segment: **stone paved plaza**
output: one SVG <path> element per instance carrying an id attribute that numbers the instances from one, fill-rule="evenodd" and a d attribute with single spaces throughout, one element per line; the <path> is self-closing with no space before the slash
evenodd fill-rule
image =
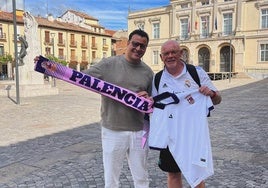
<path id="1" fill-rule="evenodd" d="M 57 80 L 57 85 L 59 89 L 59 95 L 27 98 L 21 98 L 21 105 L 14 104 L 15 97 L 0 96 L 0 188 L 43 188 L 102 188 L 104 185 L 99 121 L 100 99 L 99 95 L 73 85 Z M 232 80 L 232 84 L 227 81 L 216 81 L 215 85 L 220 89 L 223 97 L 222 103 L 216 107 L 209 118 L 215 174 L 205 181 L 208 188 L 249 188 L 253 187 L 268 188 L 268 83 L 268 79 L 245 82 L 240 80 Z M 158 152 L 150 149 L 149 159 L 150 187 L 166 188 L 166 174 L 157 168 Z M 120 180 L 122 188 L 134 188 L 128 165 L 125 160 Z M 190 187 L 184 180 L 184 187 Z"/>

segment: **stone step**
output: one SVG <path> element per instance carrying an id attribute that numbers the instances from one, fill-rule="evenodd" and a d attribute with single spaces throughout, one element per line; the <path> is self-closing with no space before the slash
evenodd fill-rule
<path id="1" fill-rule="evenodd" d="M 238 72 L 238 74 L 236 74 L 235 78 L 241 79 L 245 78 L 246 79 L 251 78 L 249 75 L 244 72 Z"/>

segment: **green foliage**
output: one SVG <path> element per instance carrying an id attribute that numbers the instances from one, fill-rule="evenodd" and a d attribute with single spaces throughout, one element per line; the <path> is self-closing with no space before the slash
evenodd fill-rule
<path id="1" fill-rule="evenodd" d="M 3 55 L 0 55 L 0 63 L 5 63 L 9 62 L 13 60 L 11 55 L 7 54 Z"/>
<path id="2" fill-rule="evenodd" d="M 68 63 L 68 62 L 64 60 L 62 60 L 53 56 L 54 55 L 49 55 L 45 57 L 49 59 L 49 60 L 57 62 L 63 64 L 65 67 Z"/>

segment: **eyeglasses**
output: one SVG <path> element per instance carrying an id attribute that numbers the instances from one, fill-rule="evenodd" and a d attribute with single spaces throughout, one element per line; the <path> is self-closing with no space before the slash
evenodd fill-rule
<path id="1" fill-rule="evenodd" d="M 131 43 L 134 48 L 137 48 L 139 46 L 141 50 L 146 50 L 147 47 L 148 46 L 141 43 L 133 41 Z"/>

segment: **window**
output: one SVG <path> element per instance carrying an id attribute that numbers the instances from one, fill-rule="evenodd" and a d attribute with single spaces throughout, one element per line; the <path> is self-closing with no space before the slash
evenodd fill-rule
<path id="1" fill-rule="evenodd" d="M 159 54 L 159 52 L 157 51 L 153 51 L 153 64 L 156 65 L 158 64 Z"/>
<path id="2" fill-rule="evenodd" d="M 92 46 L 95 47 L 96 47 L 96 38 L 94 37 L 92 37 Z"/>
<path id="3" fill-rule="evenodd" d="M 58 33 L 58 38 L 59 44 L 64 44 L 63 39 L 63 33 Z"/>
<path id="4" fill-rule="evenodd" d="M 58 49 L 59 59 L 65 60 L 64 53 L 64 49 L 60 48 Z"/>
<path id="5" fill-rule="evenodd" d="M 268 61 L 268 44 L 261 44 L 260 47 L 260 59 L 263 63 L 263 61 Z"/>
<path id="6" fill-rule="evenodd" d="M 190 31 L 190 27 L 188 26 L 190 26 L 188 22 L 188 18 L 184 18 L 186 19 L 182 19 L 180 20 L 181 24 L 181 30 L 180 28 L 181 32 L 181 39 L 184 40 L 188 38 L 188 34 Z"/>
<path id="7" fill-rule="evenodd" d="M 181 8 L 183 9 L 188 8 L 188 3 L 183 3 L 185 4 L 181 4 Z"/>
<path id="8" fill-rule="evenodd" d="M 75 49 L 71 49 L 71 55 L 70 60 L 73 61 L 77 61 L 76 53 Z"/>
<path id="9" fill-rule="evenodd" d="M 70 40 L 71 45 L 75 45 L 75 36 L 76 35 L 72 34 L 70 35 L 70 39 L 71 41 Z"/>
<path id="10" fill-rule="evenodd" d="M 50 43 L 50 32 L 49 31 L 45 31 L 45 41 L 46 43 Z"/>
<path id="11" fill-rule="evenodd" d="M 261 27 L 262 29 L 267 28 L 268 28 L 268 9 L 264 9 L 262 10 L 261 11 Z"/>
<path id="12" fill-rule="evenodd" d="M 82 61 L 86 61 L 87 59 L 86 54 L 86 50 L 82 50 Z"/>
<path id="13" fill-rule="evenodd" d="M 0 56 L 3 56 L 4 54 L 4 46 L 0 45 Z"/>
<path id="14" fill-rule="evenodd" d="M 232 13 L 225 13 L 227 14 L 223 14 L 223 35 L 230 35 L 232 32 Z"/>
<path id="15" fill-rule="evenodd" d="M 103 58 L 106 58 L 107 57 L 107 53 L 105 52 L 103 52 Z"/>
<path id="16" fill-rule="evenodd" d="M 202 6 L 209 5 L 209 0 L 202 0 L 201 3 Z"/>
<path id="17" fill-rule="evenodd" d="M 2 26 L 0 23 L 0 39 L 3 39 L 4 38 Z"/>
<path id="18" fill-rule="evenodd" d="M 159 39 L 160 37 L 160 32 L 159 29 L 160 31 L 159 24 L 159 23 L 153 23 L 153 39 Z"/>
<path id="19" fill-rule="evenodd" d="M 46 47 L 45 49 L 46 55 L 51 55 L 51 48 L 50 47 Z"/>
<path id="20" fill-rule="evenodd" d="M 81 38 L 82 43 L 81 41 L 81 43 L 82 47 L 86 47 L 86 40 L 85 35 L 82 35 Z"/>
<path id="21" fill-rule="evenodd" d="M 96 51 L 92 51 L 92 59 L 93 61 L 96 57 Z"/>
<path id="22" fill-rule="evenodd" d="M 201 19 L 201 38 L 207 38 L 209 33 L 209 16 L 202 16 Z"/>
<path id="23" fill-rule="evenodd" d="M 103 39 L 103 46 L 104 46 L 108 45 L 106 43 L 106 39 Z"/>

